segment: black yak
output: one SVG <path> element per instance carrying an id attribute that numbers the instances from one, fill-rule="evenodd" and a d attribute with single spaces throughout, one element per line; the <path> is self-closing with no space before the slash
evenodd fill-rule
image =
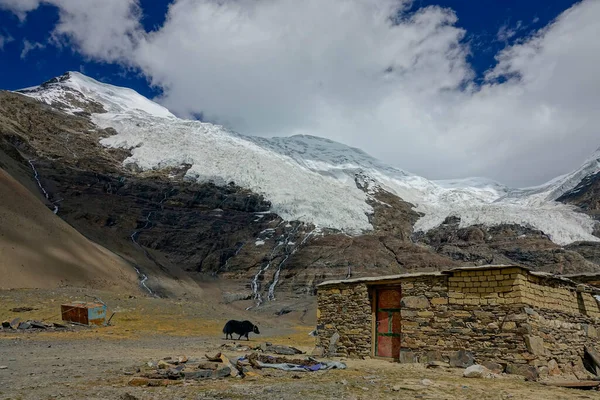
<path id="1" fill-rule="evenodd" d="M 238 340 L 244 335 L 248 341 L 249 340 L 248 335 L 251 331 L 256 334 L 260 334 L 258 327 L 249 321 L 245 320 L 246 321 L 229 320 L 225 325 L 223 329 L 223 333 L 225 333 L 227 340 L 229 336 L 232 340 L 233 338 L 232 334 L 234 333 L 239 335 Z"/>

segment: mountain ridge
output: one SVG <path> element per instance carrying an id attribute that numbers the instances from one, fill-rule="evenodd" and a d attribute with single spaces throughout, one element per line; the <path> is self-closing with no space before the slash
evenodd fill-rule
<path id="1" fill-rule="evenodd" d="M 494 263 L 518 263 L 539 270 L 563 273 L 600 271 L 600 246 L 595 235 L 595 205 L 600 196 L 600 183 L 592 178 L 576 197 L 537 206 L 518 196 L 500 204 L 495 202 L 511 190 L 503 185 L 483 178 L 443 181 L 432 181 L 385 164 L 362 151 L 327 139 L 307 135 L 273 139 L 248 137 L 208 123 L 178 119 L 159 107 L 158 116 L 147 113 L 155 109 L 151 101 L 128 89 L 119 95 L 117 87 L 93 82 L 94 90 L 82 88 L 89 78 L 73 84 L 71 74 L 18 93 L 0 92 L 0 148 L 8 150 L 16 167 L 8 171 L 29 179 L 28 188 L 51 207 L 59 203 L 58 216 L 89 238 L 135 265 L 139 278 L 155 294 L 169 297 L 192 293 L 195 281 L 230 282 L 250 306 L 269 307 L 283 292 L 295 298 L 312 295 L 316 284 L 326 279 L 444 269 L 455 266 Z M 39 180 L 48 193 L 48 201 L 39 190 L 28 160 L 34 160 Z"/>
<path id="2" fill-rule="evenodd" d="M 103 106 L 106 112 L 91 112 L 93 122 L 102 128 L 116 128 L 116 135 L 102 139 L 103 146 L 128 150 L 133 154 L 124 162 L 146 170 L 177 167 L 186 164 L 191 165 L 186 174 L 186 178 L 224 184 L 232 181 L 264 196 L 273 203 L 273 211 L 288 220 L 301 220 L 323 228 L 334 228 L 354 235 L 373 230 L 367 216 L 374 212 L 367 202 L 368 195 L 357 189 L 353 181 L 357 173 L 369 176 L 382 188 L 413 204 L 423 216 L 415 225 L 415 230 L 426 232 L 438 226 L 449 216 L 455 216 L 464 221 L 461 227 L 479 223 L 491 226 L 507 223 L 527 224 L 548 233 L 555 243 L 566 244 L 581 240 L 596 241 L 594 220 L 555 200 L 576 186 L 583 177 L 600 170 L 599 164 L 586 164 L 556 183 L 550 182 L 535 188 L 514 189 L 480 178 L 467 178 L 449 181 L 432 181 L 386 164 L 362 151 L 328 139 L 306 135 L 271 138 L 251 137 L 235 133 L 216 125 L 177 118 L 166 109 L 131 90 L 101 83 L 76 72 L 70 72 L 36 88 L 20 92 L 49 104 L 60 103 L 68 105 L 71 90 L 78 90 L 86 98 Z M 77 102 L 69 111 L 73 113 L 82 112 Z"/>

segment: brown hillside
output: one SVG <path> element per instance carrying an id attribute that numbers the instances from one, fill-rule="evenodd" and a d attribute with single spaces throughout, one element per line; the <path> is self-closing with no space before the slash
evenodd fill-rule
<path id="1" fill-rule="evenodd" d="M 17 288 L 49 288 L 66 285 L 111 289 L 123 291 L 138 291 L 137 275 L 130 265 L 106 249 L 88 240 L 65 222 L 56 216 L 39 200 L 4 170 L 0 169 L 0 289 Z"/>

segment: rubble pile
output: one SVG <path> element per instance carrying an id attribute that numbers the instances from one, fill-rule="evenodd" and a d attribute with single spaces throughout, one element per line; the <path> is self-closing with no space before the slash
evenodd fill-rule
<path id="1" fill-rule="evenodd" d="M 190 359 L 185 356 L 167 357 L 157 361 L 150 361 L 134 371 L 125 371 L 125 375 L 136 375 L 129 379 L 128 386 L 167 386 L 205 379 L 243 378 L 260 375 L 260 369 L 271 368 L 285 371 L 304 372 L 310 372 L 333 369 L 345 369 L 346 365 L 340 362 L 328 361 L 319 361 L 311 357 L 304 359 L 288 359 L 284 357 L 276 357 L 260 353 L 264 352 L 266 348 L 282 350 L 288 352 L 294 350 L 301 353 L 299 350 L 285 346 L 274 346 L 265 343 L 249 354 L 231 359 L 221 352 L 214 355 L 206 355 L 201 359 Z M 249 346 L 233 345 L 221 345 L 228 350 L 243 351 L 250 350 Z"/>
<path id="2" fill-rule="evenodd" d="M 55 330 L 65 330 L 70 328 L 66 325 L 55 323 L 49 323 L 35 320 L 31 320 L 21 321 L 20 318 L 16 318 L 10 321 L 4 321 L 1 323 L 1 327 L 0 331 L 32 331 Z"/>

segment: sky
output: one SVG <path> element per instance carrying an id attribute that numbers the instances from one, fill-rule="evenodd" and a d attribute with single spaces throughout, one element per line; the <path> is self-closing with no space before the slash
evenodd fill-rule
<path id="1" fill-rule="evenodd" d="M 270 137 L 306 134 L 325 137 L 359 148 L 388 163 L 433 180 L 482 176 L 516 187 L 537 185 L 580 166 L 600 145 L 600 79 L 597 72 L 600 59 L 600 0 L 477 0 L 172 0 L 0 0 L 0 88 L 10 90 L 36 85 L 72 69 L 102 81 L 132 88 L 165 106 L 179 116 L 218 123 L 244 134 Z"/>

